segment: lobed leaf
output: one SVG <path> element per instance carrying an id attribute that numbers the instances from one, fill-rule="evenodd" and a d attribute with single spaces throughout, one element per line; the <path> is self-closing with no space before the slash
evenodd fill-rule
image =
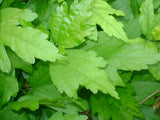
<path id="1" fill-rule="evenodd" d="M 117 100 L 111 97 L 112 96 L 107 96 L 103 94 L 92 95 L 91 100 L 91 109 L 94 114 L 97 113 L 98 113 L 98 118 L 102 120 L 111 120 L 109 119 L 116 120 L 134 120 L 134 116 L 138 117 L 139 118 L 143 118 L 143 116 L 140 109 L 137 104 L 136 100 L 133 95 L 134 91 L 131 85 L 127 85 L 127 88 L 118 88 L 117 91 L 119 95 L 120 99 L 121 100 Z"/>
<path id="2" fill-rule="evenodd" d="M 96 42 L 88 41 L 87 42 L 83 49 L 92 50 L 94 50 L 99 55 L 103 57 L 108 63 L 106 70 L 109 76 L 113 81 L 114 84 L 117 85 L 123 85 L 120 78 L 116 77 L 117 76 L 118 76 L 116 71 L 119 70 L 128 70 L 130 71 L 135 70 L 148 69 L 148 67 L 147 65 L 156 63 L 157 62 L 160 60 L 160 56 L 157 52 L 157 50 L 154 44 L 150 42 L 145 42 L 145 41 L 141 39 L 133 40 L 127 43 L 124 42 L 115 38 L 112 38 L 108 36 L 103 32 L 99 32 L 99 40 L 96 44 Z"/>
<path id="3" fill-rule="evenodd" d="M 1 61 L 5 63 L 4 65 L 2 64 L 0 64 L 0 66 L 1 70 L 5 72 L 9 72 L 11 68 L 10 65 L 10 61 L 9 63 L 8 57 L 5 51 L 4 46 L 8 46 L 9 47 L 21 58 L 25 61 L 30 63 L 34 63 L 35 61 L 35 57 L 43 60 L 46 61 L 46 60 L 54 62 L 56 59 L 57 58 L 62 58 L 62 56 L 58 54 L 57 55 L 58 51 L 57 49 L 53 44 L 46 40 L 48 36 L 44 33 L 36 29 L 29 27 L 25 26 L 27 27 L 16 26 L 21 24 L 20 23 L 20 22 L 23 18 L 24 22 L 25 20 L 29 22 L 34 20 L 36 18 L 36 14 L 27 9 L 26 10 L 22 10 L 17 8 L 5 8 L 0 11 L 2 19 L 0 21 L 1 25 L 0 23 L 0 40 L 1 38 L 0 46 L 2 51 L 1 54 Z M 11 20 L 10 17 L 13 16 L 13 17 Z"/>
<path id="4" fill-rule="evenodd" d="M 92 51 L 74 50 L 68 50 L 67 54 L 67 58 L 68 62 L 64 63 L 58 62 L 50 64 L 50 74 L 53 82 L 61 93 L 64 91 L 69 97 L 72 97 L 77 98 L 77 91 L 79 87 L 79 85 L 85 86 L 86 88 L 91 90 L 93 93 L 97 93 L 98 90 L 102 91 L 104 93 L 108 93 L 115 97 L 116 98 L 118 98 L 118 95 L 114 89 L 115 89 L 113 85 L 110 81 L 106 73 L 102 70 L 99 68 L 104 68 L 106 64 L 106 60 L 105 62 L 101 57 L 96 57 L 97 55 L 96 53 Z"/>

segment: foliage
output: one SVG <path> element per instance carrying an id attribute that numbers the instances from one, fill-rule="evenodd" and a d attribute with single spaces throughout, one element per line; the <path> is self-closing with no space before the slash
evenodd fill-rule
<path id="1" fill-rule="evenodd" d="M 71 120 L 156 120 L 160 119 L 160 53 L 160 0 L 0 0 L 0 119 L 5 120 Z"/>

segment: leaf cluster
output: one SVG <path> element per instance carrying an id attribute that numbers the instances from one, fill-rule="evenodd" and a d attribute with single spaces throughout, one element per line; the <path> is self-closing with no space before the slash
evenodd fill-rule
<path id="1" fill-rule="evenodd" d="M 0 119 L 4 120 L 94 120 L 160 120 L 160 27 L 160 0 L 0 0 Z"/>

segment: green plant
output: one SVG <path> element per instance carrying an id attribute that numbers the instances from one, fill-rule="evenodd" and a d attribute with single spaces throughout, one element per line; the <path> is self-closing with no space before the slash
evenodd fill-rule
<path id="1" fill-rule="evenodd" d="M 7 120 L 88 120 L 139 120 L 143 119 L 148 120 L 160 120 L 160 111 L 160 47 L 160 0 L 0 0 L 0 120 Z"/>

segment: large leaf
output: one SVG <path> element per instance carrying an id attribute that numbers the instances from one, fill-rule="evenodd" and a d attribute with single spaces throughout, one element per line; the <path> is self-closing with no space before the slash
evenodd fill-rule
<path id="1" fill-rule="evenodd" d="M 30 22 L 34 20 L 37 16 L 34 12 L 33 14 L 29 9 L 20 10 L 22 9 L 12 8 L 5 8 L 0 11 L 1 16 L 0 23 L 0 38 L 1 40 L 0 44 L 1 54 L 0 61 L 6 63 L 4 64 L 0 64 L 0 69 L 5 72 L 9 72 L 11 68 L 9 60 L 5 50 L 4 46 L 8 46 L 9 47 L 21 58 L 25 61 L 30 63 L 34 63 L 35 61 L 35 57 L 41 59 L 45 61 L 47 60 L 55 62 L 53 61 L 57 60 L 55 59 L 60 57 L 61 56 L 57 54 L 58 50 L 55 48 L 53 44 L 46 40 L 46 39 L 48 36 L 44 33 L 36 29 L 29 27 L 24 27 L 20 26 L 22 22 L 23 21 Z"/>
<path id="2" fill-rule="evenodd" d="M 78 45 L 85 41 L 84 37 L 89 36 L 94 28 L 95 27 L 90 27 L 89 25 L 85 24 L 85 21 L 91 16 L 91 12 L 88 12 L 88 10 L 91 6 L 91 4 L 93 0 L 84 0 L 80 2 L 74 2 L 69 9 L 66 2 L 63 2 L 61 6 L 57 8 L 57 10 L 55 14 L 53 14 L 53 16 L 51 24 L 51 35 L 53 39 L 58 45 L 66 48 L 70 48 Z"/>
<path id="3" fill-rule="evenodd" d="M 93 24 L 97 24 L 101 26 L 105 33 L 106 33 L 110 36 L 114 36 L 121 39 L 125 41 L 129 40 L 128 39 L 124 30 L 123 29 L 123 24 L 120 22 L 116 21 L 116 19 L 111 15 L 109 14 L 123 15 L 125 14 L 121 11 L 116 10 L 111 7 L 108 3 L 102 0 L 92 0 L 95 1 L 94 5 L 92 9 L 93 14 L 90 20 L 91 23 Z"/>
<path id="4" fill-rule="evenodd" d="M 77 91 L 79 87 L 79 85 L 85 86 L 86 88 L 91 90 L 93 93 L 97 93 L 98 90 L 102 91 L 104 93 L 108 93 L 117 98 L 118 98 L 118 96 L 114 89 L 115 89 L 113 85 L 110 81 L 106 73 L 102 70 L 99 68 L 104 68 L 106 64 L 106 60 L 105 62 L 101 57 L 96 57 L 97 55 L 96 53 L 92 51 L 74 50 L 69 50 L 67 53 L 67 58 L 68 62 L 65 63 L 61 62 L 52 63 L 50 66 L 50 74 L 53 82 L 61 93 L 63 93 L 63 91 L 70 97 L 78 98 L 77 97 Z"/>
<path id="5" fill-rule="evenodd" d="M 151 64 L 153 64 L 160 60 L 160 56 L 157 52 L 156 48 L 154 44 L 150 42 L 145 42 L 144 40 L 140 39 L 134 40 L 129 41 L 131 42 L 125 43 L 123 41 L 107 36 L 104 32 L 100 32 L 99 34 L 99 38 L 98 42 L 87 41 L 86 46 L 82 49 L 93 50 L 98 53 L 98 55 L 102 56 L 108 63 L 108 65 L 106 69 L 106 71 L 111 79 L 112 79 L 114 84 L 117 85 L 122 85 L 122 83 L 120 79 L 120 77 L 118 77 L 117 70 L 137 70 L 146 69 L 149 67 L 146 65 Z"/>
<path id="6" fill-rule="evenodd" d="M 112 117 L 112 120 L 134 120 L 134 116 L 141 118 L 143 118 L 143 116 L 139 107 L 133 95 L 134 93 L 134 91 L 131 85 L 127 85 L 127 88 L 118 88 L 117 91 L 119 95 L 120 99 L 121 100 L 117 100 L 113 98 L 110 96 L 106 96 L 103 94 L 92 95 L 91 100 L 91 109 L 93 113 L 98 113 L 98 118 L 102 120 L 110 120 Z"/>
<path id="7" fill-rule="evenodd" d="M 160 19 L 159 21 L 160 17 L 160 13 L 159 15 L 154 15 L 154 7 L 152 1 L 153 0 L 145 0 L 141 6 L 140 11 L 141 11 L 140 22 L 143 34 L 149 39 L 151 39 L 160 40 L 160 36 L 159 38 L 160 32 Z"/>
<path id="8" fill-rule="evenodd" d="M 17 79 L 15 77 L 7 75 L 3 74 L 5 75 L 1 74 L 3 75 L 0 74 L 0 106 L 8 102 L 13 95 L 14 98 L 19 90 Z"/>
<path id="9" fill-rule="evenodd" d="M 87 116 L 83 115 L 71 114 L 66 114 L 62 115 L 64 114 L 60 112 L 57 112 L 53 114 L 49 119 L 50 120 L 87 120 Z"/>

